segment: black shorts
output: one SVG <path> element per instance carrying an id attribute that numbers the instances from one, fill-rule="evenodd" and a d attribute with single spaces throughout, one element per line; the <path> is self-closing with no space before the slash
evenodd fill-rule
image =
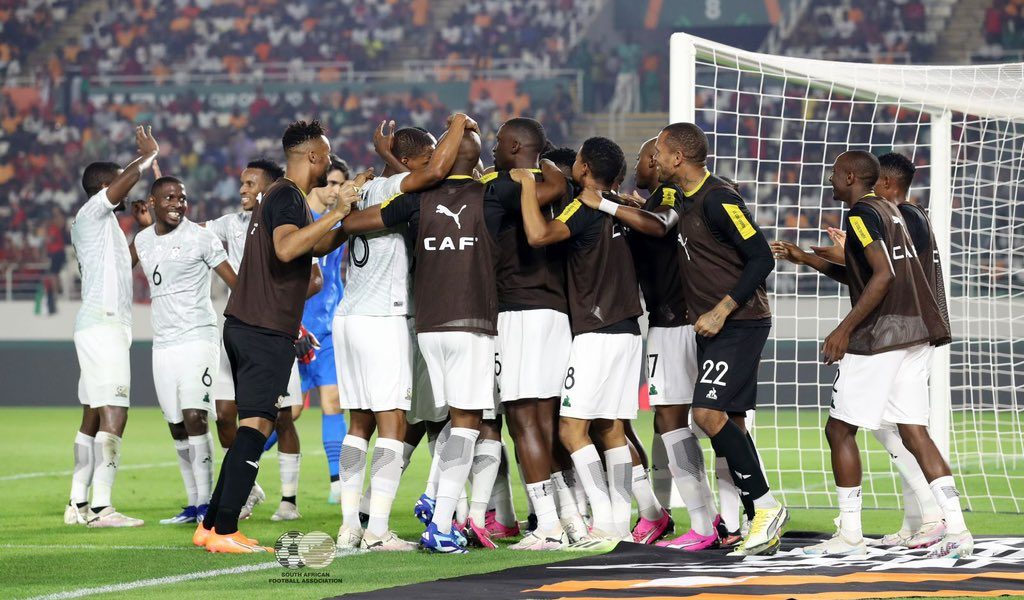
<path id="1" fill-rule="evenodd" d="M 224 328 L 224 344 L 231 367 L 239 419 L 260 417 L 273 421 L 277 419 L 279 398 L 286 394 L 292 367 L 295 360 L 294 342 L 288 336 L 265 329 L 250 326 L 235 319 L 227 319 Z"/>
<path id="2" fill-rule="evenodd" d="M 757 382 L 760 359 L 771 328 L 770 323 L 744 323 L 740 325 L 727 321 L 721 331 L 714 337 L 697 336 L 698 378 L 695 388 L 692 406 L 717 410 L 733 414 L 743 413 L 756 407 Z"/>

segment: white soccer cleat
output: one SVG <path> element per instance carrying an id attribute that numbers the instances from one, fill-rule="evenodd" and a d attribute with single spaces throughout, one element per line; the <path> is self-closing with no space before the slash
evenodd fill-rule
<path id="1" fill-rule="evenodd" d="M 405 552 L 417 550 L 419 543 L 406 541 L 399 538 L 394 532 L 389 530 L 384 536 L 378 537 L 368 531 L 363 532 L 361 542 L 359 542 L 358 547 L 364 550 L 373 551 L 390 551 Z M 339 542 L 338 547 L 341 547 L 340 543 L 341 539 L 341 532 L 339 532 Z"/>
<path id="2" fill-rule="evenodd" d="M 859 540 L 851 540 L 842 530 L 838 530 L 830 539 L 815 545 L 807 546 L 802 549 L 802 553 L 806 555 L 817 556 L 832 556 L 863 555 L 867 553 L 867 547 L 864 538 L 861 536 Z"/>
<path id="3" fill-rule="evenodd" d="M 788 511 L 784 505 L 780 504 L 775 507 L 756 509 L 754 518 L 751 525 L 749 534 L 742 544 L 743 551 L 747 554 L 760 554 L 759 549 L 770 547 L 774 539 L 781 536 L 782 529 L 789 519 Z"/>
<path id="4" fill-rule="evenodd" d="M 561 519 L 561 524 L 564 531 L 570 544 L 578 542 L 588 536 L 587 527 L 582 517 L 578 516 L 566 519 Z"/>
<path id="5" fill-rule="evenodd" d="M 281 501 L 277 510 L 271 517 L 272 522 L 297 520 L 301 518 L 301 515 L 297 509 L 296 504 L 286 501 Z"/>
<path id="6" fill-rule="evenodd" d="M 902 529 L 894 533 L 888 534 L 878 539 L 870 539 L 866 540 L 867 544 L 874 547 L 888 548 L 901 547 L 909 547 L 909 542 L 914 536 L 914 532 L 906 529 Z"/>
<path id="7" fill-rule="evenodd" d="M 88 519 L 89 506 L 86 504 L 79 508 L 74 503 L 69 501 L 64 514 L 64 523 L 67 525 L 83 525 L 87 523 Z"/>
<path id="8" fill-rule="evenodd" d="M 528 533 L 517 543 L 508 547 L 512 550 L 544 551 L 563 550 L 568 547 L 567 535 L 564 530 L 559 530 L 542 534 L 535 530 Z"/>
<path id="9" fill-rule="evenodd" d="M 945 522 L 941 520 L 923 524 L 918 530 L 910 539 L 906 545 L 910 548 L 917 549 L 929 547 L 943 540 L 947 532 Z"/>
<path id="10" fill-rule="evenodd" d="M 567 546 L 565 550 L 574 551 L 579 551 L 596 552 L 609 551 L 615 548 L 619 542 L 625 541 L 632 542 L 633 540 L 631 534 L 623 535 L 617 535 L 613 533 L 606 532 L 596 528 L 591 528 L 589 534 L 577 542 Z"/>
<path id="11" fill-rule="evenodd" d="M 970 532 L 966 530 L 958 534 L 948 533 L 937 543 L 933 545 L 926 558 L 952 558 L 956 559 L 971 556 L 974 548 L 973 538 Z"/>
<path id="12" fill-rule="evenodd" d="M 240 512 L 239 519 L 243 520 L 250 518 L 256 505 L 266 500 L 266 495 L 258 483 L 254 483 L 253 487 L 247 499 Z"/>
<path id="13" fill-rule="evenodd" d="M 337 549 L 355 549 L 360 548 L 361 542 L 364 535 L 364 530 L 360 528 L 354 529 L 343 526 L 339 529 L 336 544 Z"/>
<path id="14" fill-rule="evenodd" d="M 112 528 L 139 527 L 143 525 L 144 521 L 140 519 L 129 517 L 120 513 L 112 506 L 108 506 L 99 513 L 94 513 L 90 510 L 87 526 L 95 528 Z"/>

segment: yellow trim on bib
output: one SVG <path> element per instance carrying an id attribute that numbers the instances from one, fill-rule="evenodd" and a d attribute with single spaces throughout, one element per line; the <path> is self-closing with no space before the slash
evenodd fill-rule
<path id="1" fill-rule="evenodd" d="M 866 247 L 874 241 L 861 217 L 857 216 L 850 216 L 849 219 L 851 227 L 864 248 Z"/>
<path id="2" fill-rule="evenodd" d="M 739 206 L 735 204 L 722 204 L 743 240 L 749 239 L 756 233 L 756 229 L 752 226 Z"/>
<path id="3" fill-rule="evenodd" d="M 580 208 L 582 204 L 578 199 L 574 199 L 571 203 L 569 203 L 559 216 L 555 218 L 565 224 Z"/>

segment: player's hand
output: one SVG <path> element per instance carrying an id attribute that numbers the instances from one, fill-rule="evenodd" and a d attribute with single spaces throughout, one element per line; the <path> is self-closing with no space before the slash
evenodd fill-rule
<path id="1" fill-rule="evenodd" d="M 380 156 L 384 156 L 391 153 L 394 140 L 394 133 L 396 124 L 394 120 L 386 120 L 381 122 L 380 126 L 374 130 L 373 143 L 375 152 Z"/>
<path id="2" fill-rule="evenodd" d="M 145 201 L 136 201 L 131 203 L 131 208 L 132 216 L 140 229 L 146 228 L 153 224 L 153 219 L 148 207 L 148 203 Z"/>
<path id="3" fill-rule="evenodd" d="M 600 192 L 592 189 L 584 189 L 577 198 L 579 200 L 586 206 L 597 211 L 603 198 Z"/>
<path id="4" fill-rule="evenodd" d="M 534 174 L 529 169 L 521 168 L 512 168 L 509 173 L 510 178 L 515 182 L 521 185 L 525 184 L 527 181 L 534 182 L 535 178 Z"/>
<path id="5" fill-rule="evenodd" d="M 716 306 L 716 307 L 700 316 L 694 326 L 695 333 L 704 337 L 714 337 L 720 332 L 726 321 L 728 314 Z"/>
<path id="6" fill-rule="evenodd" d="M 846 232 L 841 229 L 833 227 L 828 227 L 827 232 L 834 245 L 835 245 L 841 248 L 845 248 Z"/>
<path id="7" fill-rule="evenodd" d="M 779 260 L 785 260 L 794 264 L 803 264 L 807 253 L 791 242 L 785 241 L 775 241 L 770 243 L 771 249 L 774 257 Z"/>
<path id="8" fill-rule="evenodd" d="M 357 174 L 353 181 L 357 193 L 361 192 L 362 186 L 375 177 L 374 167 L 371 167 Z"/>
<path id="9" fill-rule="evenodd" d="M 352 206 L 360 200 L 359 188 L 356 184 L 355 180 L 350 180 L 343 183 L 341 186 L 339 199 L 333 210 L 336 215 L 343 218 L 351 212 Z"/>
<path id="10" fill-rule="evenodd" d="M 810 249 L 815 255 L 835 264 L 845 264 L 845 257 L 843 248 L 840 246 L 833 245 L 831 246 L 811 246 Z"/>
<path id="11" fill-rule="evenodd" d="M 316 337 L 303 326 L 300 325 L 299 335 L 294 344 L 296 357 L 302 364 L 308 364 L 315 359 L 315 351 L 321 347 Z"/>
<path id="12" fill-rule="evenodd" d="M 849 342 L 849 334 L 845 328 L 841 326 L 835 329 L 830 335 L 825 338 L 822 349 L 823 360 L 825 364 L 833 364 L 841 359 L 845 356 Z"/>
<path id="13" fill-rule="evenodd" d="M 156 140 L 152 135 L 151 126 L 142 127 L 141 125 L 136 127 L 135 136 L 139 154 L 145 156 L 159 154 L 159 146 Z"/>
<path id="14" fill-rule="evenodd" d="M 626 206 L 630 206 L 634 208 L 642 208 L 647 201 L 635 190 L 628 194 L 619 194 L 617 198 L 621 199 Z"/>

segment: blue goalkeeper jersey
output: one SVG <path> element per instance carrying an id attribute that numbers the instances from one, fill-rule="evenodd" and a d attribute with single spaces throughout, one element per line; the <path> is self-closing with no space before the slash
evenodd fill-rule
<path id="1" fill-rule="evenodd" d="M 343 285 L 340 273 L 344 244 L 332 252 L 317 259 L 323 278 L 323 286 L 321 291 L 307 300 L 305 304 L 302 320 L 303 325 L 319 339 L 323 340 L 325 336 L 331 332 L 333 317 L 337 307 L 343 296 Z M 311 209 L 311 213 L 315 221 L 322 215 Z"/>

